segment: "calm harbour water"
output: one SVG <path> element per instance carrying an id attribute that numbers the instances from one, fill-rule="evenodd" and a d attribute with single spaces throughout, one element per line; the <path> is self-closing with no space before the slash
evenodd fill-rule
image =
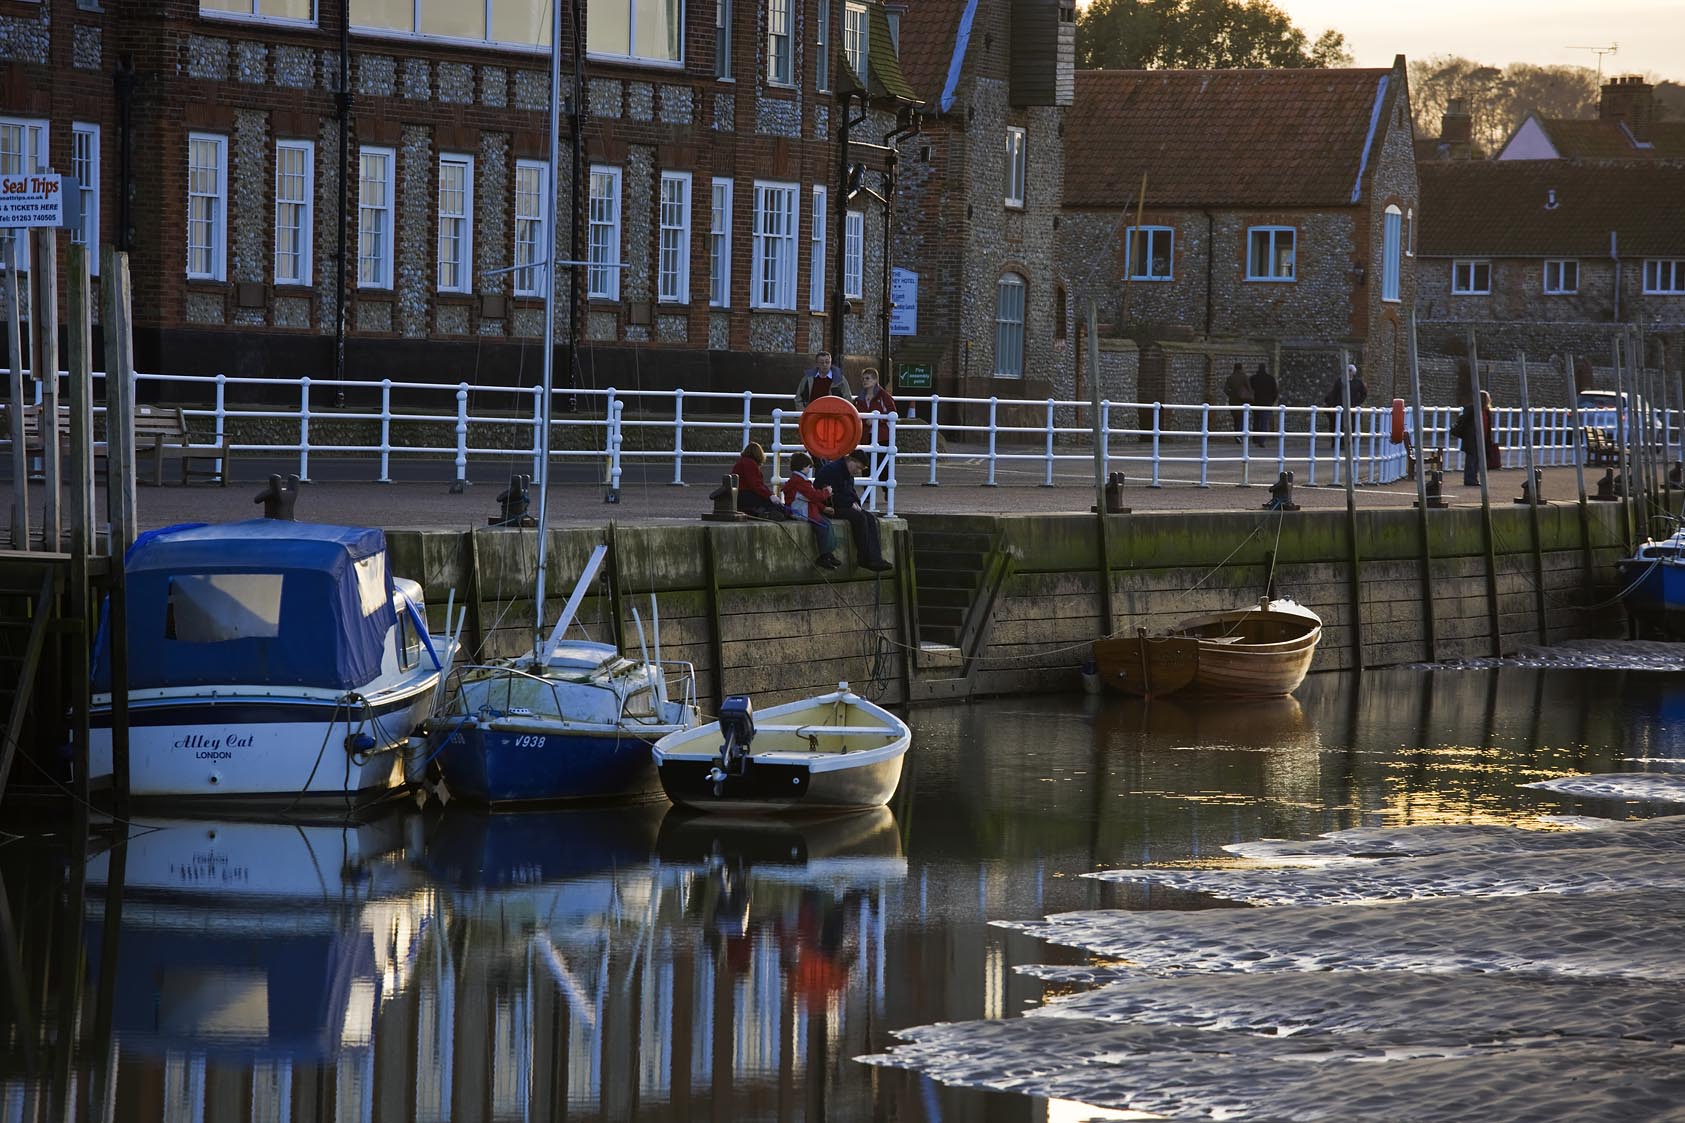
<path id="1" fill-rule="evenodd" d="M 0 836 L 0 873 L 12 923 L 0 931 L 6 1048 L 0 1056 L 0 1121 L 73 1117 L 148 1120 L 181 1120 L 892 1119 L 1066 1120 L 1088 1117 L 1071 1104 L 946 1087 L 915 1073 L 854 1062 L 895 1045 L 894 1030 L 940 1021 L 1010 1017 L 1042 1001 L 1045 985 L 1015 967 L 1086 962 L 1084 955 L 988 924 L 1080 909 L 1194 909 L 1217 903 L 1189 892 L 1080 877 L 1097 869 L 1226 861 L 1223 845 L 1373 825 L 1520 822 L 1545 814 L 1650 815 L 1656 808 L 1577 800 L 1517 785 L 1567 774 L 1650 770 L 1685 755 L 1685 701 L 1674 674 L 1517 669 L 1313 676 L 1294 699 L 1266 703 L 1142 702 L 1075 696 L 987 701 L 919 710 L 903 787 L 889 810 L 829 820 L 760 823 L 687 816 L 661 805 L 493 816 L 461 806 L 399 807 L 357 826 L 311 820 L 189 820 L 147 816 L 94 842 L 84 866 L 61 836 Z"/>

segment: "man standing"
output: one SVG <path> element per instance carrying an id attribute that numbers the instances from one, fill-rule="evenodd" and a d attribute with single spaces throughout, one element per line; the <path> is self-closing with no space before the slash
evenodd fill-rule
<path id="1" fill-rule="evenodd" d="M 869 456 L 860 449 L 854 449 L 844 458 L 826 463 L 815 475 L 816 486 L 830 489 L 832 507 L 838 516 L 846 519 L 850 523 L 858 563 L 863 567 L 873 571 L 886 571 L 894 567 L 882 557 L 877 515 L 865 509 L 855 488 L 855 476 L 869 473 Z"/>
<path id="2" fill-rule="evenodd" d="M 1250 381 L 1255 409 L 1273 409 L 1280 404 L 1279 386 L 1266 363 L 1260 362 Z M 1279 430 L 1279 416 L 1272 412 L 1267 412 L 1262 415 L 1255 413 L 1253 417 L 1253 428 L 1256 442 L 1261 445 L 1267 443 L 1265 434 L 1273 434 Z"/>
<path id="3" fill-rule="evenodd" d="M 1253 402 L 1254 396 L 1251 381 L 1245 371 L 1242 363 L 1236 362 L 1225 384 L 1226 397 L 1231 410 L 1235 440 L 1240 443 L 1243 439 L 1243 432 L 1246 428 L 1246 411 L 1244 407 Z"/>
<path id="4" fill-rule="evenodd" d="M 822 350 L 816 354 L 814 367 L 804 372 L 797 388 L 795 396 L 798 405 L 804 408 L 815 399 L 828 395 L 852 398 L 851 393 L 840 366 L 834 365 L 830 353 Z"/>

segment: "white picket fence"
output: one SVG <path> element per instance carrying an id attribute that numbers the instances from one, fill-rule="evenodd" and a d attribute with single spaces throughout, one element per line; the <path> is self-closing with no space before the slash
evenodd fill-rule
<path id="1" fill-rule="evenodd" d="M 367 458 L 377 463 L 375 480 L 390 482 L 393 456 L 447 459 L 457 481 L 466 480 L 469 461 L 502 460 L 537 473 L 542 412 L 540 389 L 424 382 L 326 380 L 139 374 L 146 399 L 212 402 L 184 412 L 220 440 L 233 421 L 281 421 L 295 439 L 233 443 L 234 452 L 295 459 L 297 475 L 309 480 L 312 456 Z M 1101 402 L 1102 467 L 1151 486 L 1271 483 L 1286 470 L 1303 486 L 1342 486 L 1349 469 L 1358 485 L 1391 483 L 1408 475 L 1408 447 L 1393 441 L 1390 408 L 1354 408 L 1348 432 L 1344 411 L 1319 407 L 1244 407 L 1238 434 L 1228 406 L 1200 404 Z M 864 415 L 868 439 L 884 421 L 884 440 L 865 443 L 873 464 L 862 488 L 873 508 L 892 515 L 902 472 L 926 485 L 1023 483 L 1047 486 L 1091 480 L 1094 462 L 1091 404 L 1077 400 L 905 396 L 898 400 L 910 416 Z M 800 448 L 797 404 L 782 394 L 606 389 L 555 390 L 552 461 L 601 463 L 603 484 L 618 491 L 628 462 L 670 465 L 672 484 L 684 484 L 687 464 L 728 466 L 741 446 L 758 439 L 769 452 L 772 479 L 779 482 L 788 454 Z M 1586 451 L 1569 409 L 1495 409 L 1494 428 L 1508 466 L 1522 466 L 1529 436 L 1539 466 L 1573 464 Z M 1425 408 L 1422 447 L 1444 449 L 1446 470 L 1460 469 L 1463 458 L 1453 433 L 1458 407 Z M 1670 463 L 1681 455 L 1680 417 L 1655 411 L 1655 442 Z M 394 440 L 394 425 L 428 423 L 451 435 L 449 441 Z M 327 428 L 346 421 L 368 423 L 373 439 L 351 444 L 329 439 Z M 686 447 L 687 433 L 729 431 L 731 449 Z M 338 391 L 376 405 L 323 408 L 323 398 Z M 1585 427 L 1614 429 L 1613 409 L 1584 413 Z M 638 430 L 660 431 L 650 447 L 627 447 L 627 436 Z M 902 450 L 897 440 L 913 426 L 922 431 L 915 450 Z M 485 442 L 485 432 L 513 429 L 509 440 Z"/>

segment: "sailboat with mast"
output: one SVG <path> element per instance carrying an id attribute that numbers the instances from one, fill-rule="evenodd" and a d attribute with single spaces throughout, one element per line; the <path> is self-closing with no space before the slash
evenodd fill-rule
<path id="1" fill-rule="evenodd" d="M 694 726 L 698 718 L 694 670 L 689 663 L 661 660 L 658 611 L 652 611 L 656 650 L 633 660 L 610 644 L 567 639 L 567 633 L 606 556 L 607 546 L 595 547 L 553 628 L 545 632 L 545 609 L 548 568 L 548 491 L 554 382 L 556 265 L 603 267 L 607 264 L 556 260 L 559 166 L 561 2 L 553 10 L 550 79 L 549 246 L 545 268 L 545 337 L 537 481 L 537 528 L 534 637 L 532 649 L 518 658 L 457 666 L 443 692 L 443 702 L 428 726 L 426 762 L 435 766 L 452 796 L 494 805 L 657 795 L 661 790 L 650 749 L 659 737 Z M 581 62 L 579 19 L 575 19 L 576 71 Z M 642 622 L 633 609 L 641 641 Z"/>

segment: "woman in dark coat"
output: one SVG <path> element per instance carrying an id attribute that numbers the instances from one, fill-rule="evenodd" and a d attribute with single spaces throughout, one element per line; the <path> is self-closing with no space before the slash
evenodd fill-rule
<path id="1" fill-rule="evenodd" d="M 1262 407 L 1276 407 L 1280 401 L 1278 382 L 1270 372 L 1267 364 L 1260 362 L 1250 379 L 1253 403 L 1256 411 L 1253 416 L 1254 440 L 1261 445 L 1267 443 L 1266 435 L 1276 433 L 1280 418 L 1276 413 L 1263 410 Z"/>

